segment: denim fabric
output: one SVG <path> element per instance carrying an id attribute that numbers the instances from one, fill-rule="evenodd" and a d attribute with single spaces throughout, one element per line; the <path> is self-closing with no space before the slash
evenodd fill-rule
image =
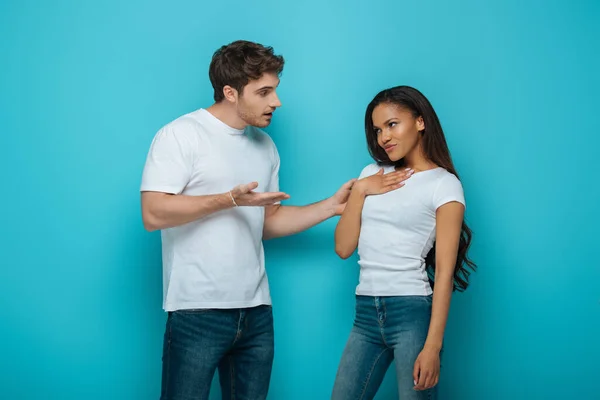
<path id="1" fill-rule="evenodd" d="M 218 368 L 223 400 L 261 400 L 266 399 L 270 381 L 274 351 L 274 337 L 272 311 L 271 306 L 262 305 L 257 307 L 244 309 L 222 309 L 182 310 L 169 313 L 166 324 L 163 349 L 163 366 L 161 400 L 207 400 L 215 372 Z"/>
<path id="2" fill-rule="evenodd" d="M 437 386 L 424 391 L 414 391 L 413 372 L 414 364 L 424 345 L 428 332 L 431 314 L 432 296 L 406 296 L 384 297 L 357 296 L 355 321 L 340 362 L 332 395 L 332 400 L 365 400 L 374 398 L 392 361 L 395 361 L 399 398 L 405 400 L 436 399 Z"/>

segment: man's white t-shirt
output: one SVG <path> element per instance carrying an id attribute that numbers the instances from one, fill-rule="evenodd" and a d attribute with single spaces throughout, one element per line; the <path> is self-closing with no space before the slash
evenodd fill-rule
<path id="1" fill-rule="evenodd" d="M 167 311 L 182 309 L 223 308 L 242 308 L 271 303 L 262 242 L 264 219 L 264 207 L 238 207 L 221 211 L 184 225 L 162 230 L 163 286 L 163 308 Z M 257 192 L 271 192 L 278 191 L 279 158 L 276 147 L 271 138 L 261 130 L 254 127 L 238 130 L 226 125 L 203 108 L 180 117 L 160 129 L 154 137 L 147 158 L 142 178 L 141 191 L 152 191 L 195 196 L 226 193 L 237 185 L 258 182 Z"/>
<path id="2" fill-rule="evenodd" d="M 432 291 L 426 271 L 425 258 L 433 246 L 436 235 L 436 210 L 446 203 L 455 201 L 466 205 L 462 185 L 455 175 L 442 168 L 436 168 L 413 174 L 406 182 L 405 186 L 382 195 L 369 195 L 365 200 L 361 220 L 361 228 L 358 246 L 360 273 L 359 283 L 356 289 L 357 295 L 380 296 L 430 295 Z M 376 164 L 370 164 L 361 171 L 359 179 L 377 173 L 382 167 Z M 394 166 L 384 166 L 384 174 L 394 171 Z"/>

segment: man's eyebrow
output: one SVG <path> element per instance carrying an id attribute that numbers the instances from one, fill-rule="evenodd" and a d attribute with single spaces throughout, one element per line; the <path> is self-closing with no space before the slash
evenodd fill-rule
<path id="1" fill-rule="evenodd" d="M 272 86 L 264 86 L 262 87 L 261 87 L 255 90 L 255 92 L 258 92 L 270 89 L 274 89 L 274 87 Z"/>

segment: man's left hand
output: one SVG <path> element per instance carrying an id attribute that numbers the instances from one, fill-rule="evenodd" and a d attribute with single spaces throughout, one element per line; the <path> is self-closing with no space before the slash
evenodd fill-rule
<path id="1" fill-rule="evenodd" d="M 330 199 L 334 208 L 335 215 L 341 215 L 346 207 L 346 204 L 350 195 L 352 187 L 357 180 L 358 179 L 352 179 L 344 184 Z"/>

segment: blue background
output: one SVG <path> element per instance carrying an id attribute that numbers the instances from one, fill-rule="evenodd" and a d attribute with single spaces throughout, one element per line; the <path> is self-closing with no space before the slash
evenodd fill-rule
<path id="1" fill-rule="evenodd" d="M 207 71 L 212 52 L 221 45 L 240 38 L 271 44 L 287 61 L 279 92 L 283 106 L 268 129 L 282 155 L 281 188 L 291 194 L 290 204 L 306 204 L 328 196 L 369 162 L 362 125 L 365 106 L 378 90 L 401 83 L 415 86 L 427 95 L 438 112 L 467 195 L 467 218 L 474 231 L 472 255 L 480 267 L 468 291 L 454 297 L 448 324 L 441 387 L 443 400 L 600 398 L 597 391 L 600 326 L 597 148 L 600 144 L 597 95 L 600 89 L 599 3 L 591 1 L 358 1 L 221 1 L 24 1 L 0 3 L 0 172 L 2 180 L 0 262 L 0 397 L 8 399 L 150 399 L 159 397 L 161 348 L 165 316 L 161 309 L 160 236 L 142 228 L 138 190 L 144 161 L 153 135 L 164 124 L 182 114 L 211 104 L 212 94 Z M 335 218 L 299 235 L 266 243 L 275 317 L 276 355 L 269 399 L 327 399 L 353 318 L 353 292 L 359 275 L 355 257 L 342 262 L 333 252 Z M 376 399 L 394 399 L 396 392 L 392 367 Z"/>

